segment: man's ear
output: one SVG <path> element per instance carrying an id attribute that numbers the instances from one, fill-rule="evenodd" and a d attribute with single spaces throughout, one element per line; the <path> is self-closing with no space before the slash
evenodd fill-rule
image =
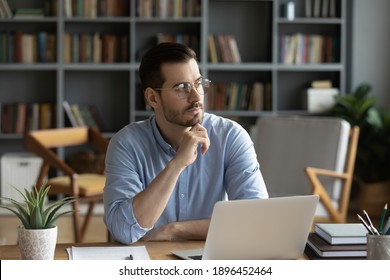
<path id="1" fill-rule="evenodd" d="M 158 92 L 149 87 L 145 89 L 144 95 L 145 99 L 148 105 L 154 109 L 159 105 L 159 96 Z"/>

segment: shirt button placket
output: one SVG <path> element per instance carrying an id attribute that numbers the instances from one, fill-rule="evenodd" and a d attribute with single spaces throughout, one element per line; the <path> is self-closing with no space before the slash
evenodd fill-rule
<path id="1" fill-rule="evenodd" d="M 179 201 L 179 221 L 182 221 L 187 219 L 188 198 L 187 196 L 188 190 L 187 191 L 188 186 L 187 181 L 187 176 L 186 171 L 185 169 L 181 175 L 180 174 L 178 187 Z"/>

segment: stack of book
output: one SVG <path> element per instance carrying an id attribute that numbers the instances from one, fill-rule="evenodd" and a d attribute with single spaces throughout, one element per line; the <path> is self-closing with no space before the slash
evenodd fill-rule
<path id="1" fill-rule="evenodd" d="M 367 230 L 362 224 L 358 223 L 336 224 L 329 223 L 331 224 L 315 224 L 314 232 L 309 234 L 305 250 L 305 254 L 311 259 L 345 259 L 366 258 L 367 254 L 366 243 L 367 245 Z"/>

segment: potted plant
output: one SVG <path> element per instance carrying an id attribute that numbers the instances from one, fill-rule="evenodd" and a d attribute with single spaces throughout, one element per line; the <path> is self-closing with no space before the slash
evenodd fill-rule
<path id="1" fill-rule="evenodd" d="M 65 205 L 74 201 L 75 197 L 65 197 L 49 205 L 46 202 L 46 198 L 50 187 L 44 183 L 40 188 L 34 187 L 30 190 L 24 188 L 24 192 L 14 187 L 15 190 L 22 196 L 23 200 L 20 202 L 14 199 L 6 197 L 0 197 L 0 199 L 5 200 L 11 203 L 12 205 L 0 204 L 0 207 L 8 210 L 14 213 L 20 220 L 22 224 L 18 229 L 18 242 L 20 249 L 22 259 L 39 259 L 44 260 L 53 259 L 54 255 L 57 238 L 57 227 L 55 223 L 58 218 L 73 211 L 71 210 L 59 213 L 59 210 Z"/>
<path id="2" fill-rule="evenodd" d="M 360 129 L 359 139 L 355 164 L 355 184 L 358 188 L 356 193 L 358 210 L 365 209 L 373 216 L 379 216 L 382 208 L 390 199 L 390 110 L 380 110 L 375 106 L 376 98 L 370 95 L 371 88 L 370 84 L 362 83 L 352 94 L 335 97 L 335 105 L 326 113 L 332 116 L 340 117 L 346 120 L 353 126 L 357 125 Z"/>

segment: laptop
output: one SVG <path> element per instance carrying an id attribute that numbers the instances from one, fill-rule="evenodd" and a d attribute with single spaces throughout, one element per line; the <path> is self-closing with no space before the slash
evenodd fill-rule
<path id="1" fill-rule="evenodd" d="M 296 259 L 302 257 L 306 243 L 312 224 L 315 212 L 319 199 L 318 195 L 305 195 L 301 196 L 280 197 L 265 199 L 259 199 L 224 201 L 217 202 L 214 207 L 207 236 L 204 247 L 196 250 L 182 250 L 172 251 L 171 253 L 182 259 L 225 260 L 231 259 L 236 260 L 265 259 Z"/>

